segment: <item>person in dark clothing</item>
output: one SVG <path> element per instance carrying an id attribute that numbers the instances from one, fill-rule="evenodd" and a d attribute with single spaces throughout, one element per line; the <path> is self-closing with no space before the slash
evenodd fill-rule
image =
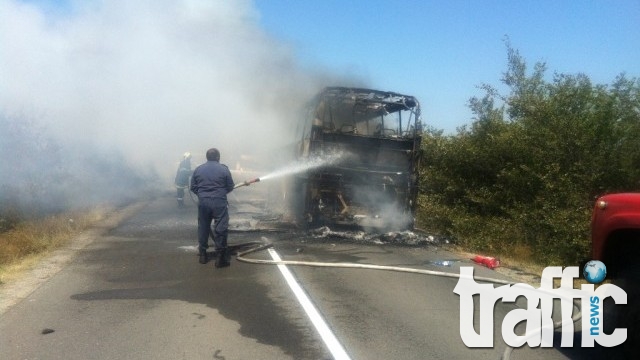
<path id="1" fill-rule="evenodd" d="M 213 239 L 217 256 L 215 263 L 216 267 L 230 266 L 230 256 L 227 246 L 227 239 L 229 219 L 227 194 L 233 190 L 234 184 L 231 174 L 226 165 L 220 163 L 220 154 L 217 149 L 211 148 L 206 153 L 207 162 L 197 167 L 193 172 L 190 189 L 198 196 L 198 222 L 199 262 L 204 265 L 208 260 L 207 250 L 212 221 L 214 221 Z"/>
<path id="2" fill-rule="evenodd" d="M 183 156 L 178 168 L 175 179 L 175 183 L 177 194 L 177 202 L 179 207 L 184 207 L 184 197 L 185 191 L 189 186 L 189 179 L 192 173 L 191 168 L 191 154 L 187 151 Z"/>

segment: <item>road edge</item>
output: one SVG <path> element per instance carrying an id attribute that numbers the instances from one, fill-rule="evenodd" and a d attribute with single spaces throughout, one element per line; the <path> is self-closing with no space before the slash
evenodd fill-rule
<path id="1" fill-rule="evenodd" d="M 130 217 L 148 204 L 147 200 L 127 205 L 121 208 L 117 208 L 110 212 L 103 222 L 83 232 L 75 237 L 66 245 L 47 256 L 33 268 L 26 271 L 16 279 L 0 285 L 0 317 L 13 306 L 17 304 L 26 298 L 43 284 L 54 276 L 73 260 L 77 253 L 103 234 L 119 225 L 125 219 Z"/>

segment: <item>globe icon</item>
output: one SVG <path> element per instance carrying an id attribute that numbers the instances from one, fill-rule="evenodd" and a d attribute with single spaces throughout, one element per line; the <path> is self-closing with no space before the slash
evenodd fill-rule
<path id="1" fill-rule="evenodd" d="M 589 283 L 596 284 L 601 283 L 605 279 L 607 271 L 604 263 L 600 261 L 596 260 L 591 260 L 584 265 L 583 272 L 584 277 Z"/>

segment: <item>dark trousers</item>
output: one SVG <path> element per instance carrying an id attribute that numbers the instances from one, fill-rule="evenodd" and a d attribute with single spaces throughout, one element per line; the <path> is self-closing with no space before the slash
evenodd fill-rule
<path id="1" fill-rule="evenodd" d="M 228 204 L 226 199 L 214 198 L 200 198 L 198 206 L 198 234 L 199 250 L 201 253 L 206 251 L 208 247 L 208 239 L 211 231 L 211 225 L 213 220 L 214 226 L 213 233 L 215 250 L 226 249 L 227 245 L 227 238 L 229 221 Z"/>
<path id="2" fill-rule="evenodd" d="M 180 208 L 184 206 L 184 199 L 185 189 L 183 188 L 177 188 L 177 202 Z"/>

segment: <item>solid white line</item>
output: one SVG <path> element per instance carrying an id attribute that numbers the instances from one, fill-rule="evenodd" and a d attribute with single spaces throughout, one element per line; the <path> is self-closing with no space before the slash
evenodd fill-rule
<path id="1" fill-rule="evenodd" d="M 351 359 L 344 349 L 340 342 L 339 342 L 317 310 L 311 302 L 304 291 L 295 279 L 292 274 L 286 266 L 287 265 L 277 265 L 288 284 L 310 319 L 331 353 L 336 360 L 340 359 L 349 360 Z M 269 248 L 268 251 L 274 261 L 282 261 L 279 255 L 273 248 Z"/>

